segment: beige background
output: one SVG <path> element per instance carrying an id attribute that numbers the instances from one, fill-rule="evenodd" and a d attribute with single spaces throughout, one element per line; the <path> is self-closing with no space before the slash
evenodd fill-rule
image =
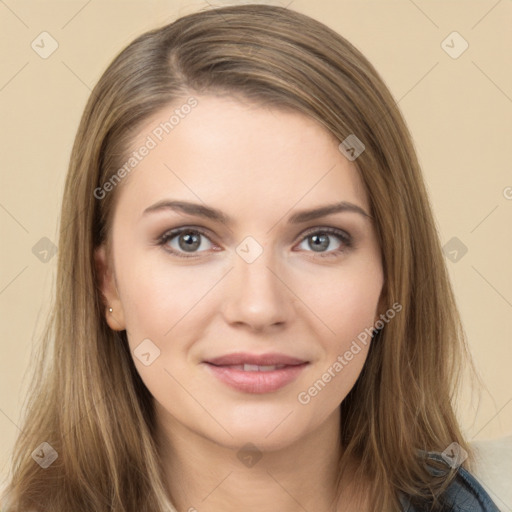
<path id="1" fill-rule="evenodd" d="M 356 45 L 377 68 L 395 96 L 411 130 L 427 182 L 443 245 L 455 236 L 469 249 L 457 262 L 447 261 L 473 355 L 485 385 L 479 406 L 466 391 L 460 403 L 460 420 L 469 439 L 476 440 L 512 435 L 512 348 L 510 331 L 512 326 L 512 167 L 510 157 L 512 126 L 512 1 L 424 1 L 416 0 L 382 1 L 288 0 L 277 3 L 310 15 L 332 27 Z M 44 236 L 56 243 L 60 200 L 71 146 L 86 99 L 99 76 L 117 52 L 142 32 L 171 21 L 180 15 L 208 7 L 207 1 L 114 1 L 90 0 L 72 1 L 0 0 L 1 67 L 0 72 L 1 139 L 3 148 L 1 154 L 0 224 L 2 241 L 0 283 L 1 338 L 0 345 L 0 478 L 4 477 L 8 457 L 17 433 L 24 391 L 30 376 L 30 359 L 34 336 L 40 333 L 46 315 L 57 258 L 44 263 L 33 252 L 33 248 Z M 31 46 L 32 41 L 40 53 L 51 48 L 49 36 L 39 36 L 45 30 L 58 42 L 58 49 L 44 60 Z M 460 52 L 466 40 L 468 48 L 455 59 L 445 51 Z M 210 0 L 210 5 L 223 5 L 228 2 Z"/>

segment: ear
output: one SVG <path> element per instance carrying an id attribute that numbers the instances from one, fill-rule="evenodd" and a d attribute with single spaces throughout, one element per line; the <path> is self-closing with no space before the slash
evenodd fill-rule
<path id="1" fill-rule="evenodd" d="M 126 329 L 125 317 L 124 312 L 115 281 L 115 276 L 107 257 L 105 244 L 104 244 L 94 250 L 94 257 L 98 280 L 98 285 L 101 291 L 105 305 L 105 310 L 106 320 L 109 326 L 113 330 L 120 331 Z M 112 313 L 108 310 L 112 307 Z"/>

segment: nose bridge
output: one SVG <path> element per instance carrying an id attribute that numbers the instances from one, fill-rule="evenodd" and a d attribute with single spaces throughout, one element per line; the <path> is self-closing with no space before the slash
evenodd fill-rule
<path id="1" fill-rule="evenodd" d="M 281 280 L 278 276 L 280 267 L 273 251 L 269 248 L 265 248 L 251 237 L 247 237 L 237 248 L 234 257 L 234 267 L 229 277 L 230 281 L 228 296 L 225 304 L 224 313 L 228 322 L 241 322 L 256 327 L 285 322 L 289 316 L 291 305 L 290 293 Z"/>

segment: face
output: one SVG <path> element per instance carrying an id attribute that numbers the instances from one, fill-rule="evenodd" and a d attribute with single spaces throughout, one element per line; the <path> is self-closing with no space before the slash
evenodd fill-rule
<path id="1" fill-rule="evenodd" d="M 239 447 L 249 441 L 262 448 L 285 446 L 306 436 L 338 413 L 339 406 L 359 376 L 369 348 L 369 336 L 363 344 L 361 333 L 373 326 L 380 314 L 379 299 L 383 284 L 381 256 L 365 190 L 354 165 L 338 150 L 338 143 L 319 123 L 299 113 L 263 108 L 239 100 L 196 95 L 197 105 L 167 133 L 157 129 L 185 102 L 174 104 L 154 115 L 139 132 L 131 150 L 136 151 L 146 143 L 150 148 L 121 184 L 112 227 L 112 259 L 107 262 L 103 246 L 95 254 L 103 275 L 102 290 L 113 314 L 106 313 L 111 329 L 126 329 L 133 360 L 142 379 L 153 396 L 159 421 L 168 427 L 193 432 L 225 446 Z M 337 211 L 319 210 L 341 204 Z"/>

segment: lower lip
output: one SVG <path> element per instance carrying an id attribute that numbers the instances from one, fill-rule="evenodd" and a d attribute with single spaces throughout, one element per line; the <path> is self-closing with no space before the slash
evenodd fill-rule
<path id="1" fill-rule="evenodd" d="M 308 364 L 307 362 L 299 365 L 288 366 L 278 369 L 270 371 L 246 371 L 232 368 L 228 366 L 216 366 L 209 363 L 205 363 L 206 367 L 222 382 L 235 389 L 244 392 L 257 394 L 261 394 L 276 391 L 295 380 Z"/>

